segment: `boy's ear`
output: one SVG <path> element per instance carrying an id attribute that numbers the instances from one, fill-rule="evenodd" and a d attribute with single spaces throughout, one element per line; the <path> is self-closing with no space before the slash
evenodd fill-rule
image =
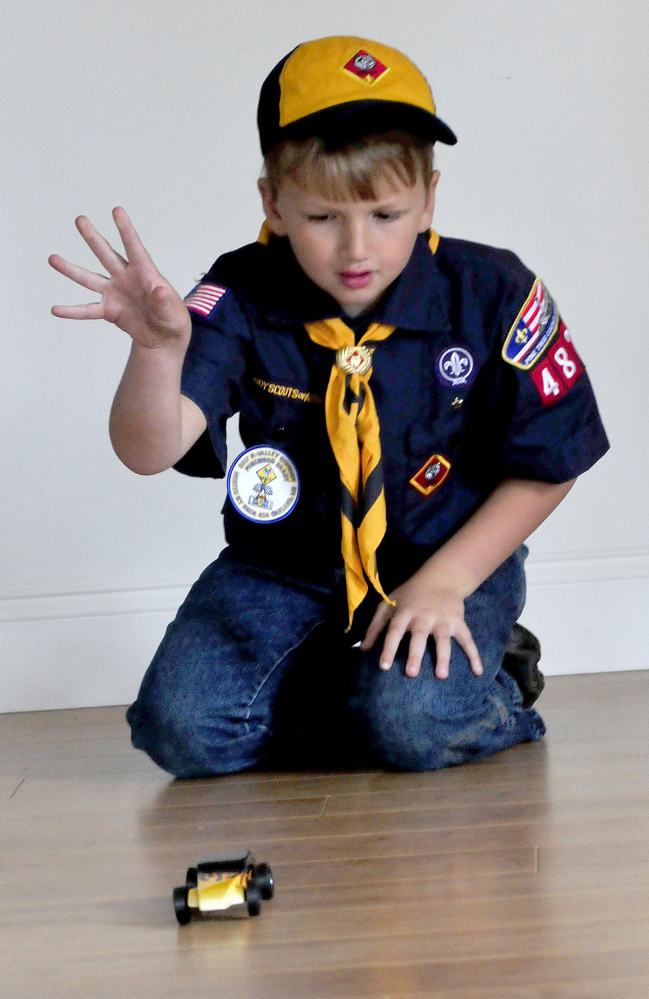
<path id="1" fill-rule="evenodd" d="M 440 172 L 435 170 L 432 176 L 427 195 L 426 203 L 422 215 L 419 232 L 425 232 L 431 228 L 435 205 L 436 189 L 440 176 Z"/>
<path id="2" fill-rule="evenodd" d="M 276 200 L 271 190 L 270 183 L 267 178 L 260 178 L 258 182 L 258 187 L 261 195 L 263 207 L 267 222 L 274 235 L 281 236 L 286 236 L 287 233 L 278 210 Z"/>

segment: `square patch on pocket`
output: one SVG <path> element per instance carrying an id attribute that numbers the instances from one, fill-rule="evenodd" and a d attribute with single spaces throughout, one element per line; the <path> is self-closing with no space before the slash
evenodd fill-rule
<path id="1" fill-rule="evenodd" d="M 451 467 L 451 463 L 440 454 L 433 454 L 420 470 L 410 480 L 410 484 L 423 495 L 427 496 L 440 487 L 449 474 Z"/>

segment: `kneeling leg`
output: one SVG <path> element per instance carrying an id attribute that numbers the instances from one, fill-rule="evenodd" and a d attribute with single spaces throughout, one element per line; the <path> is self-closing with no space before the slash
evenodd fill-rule
<path id="1" fill-rule="evenodd" d="M 504 652 L 514 623 L 521 612 L 524 600 L 523 549 L 508 559 L 465 603 L 465 618 L 480 652 L 484 670 L 482 677 L 474 676 L 462 648 L 453 640 L 449 678 L 440 681 L 435 675 L 435 647 L 431 637 L 418 677 L 412 679 L 404 674 L 409 636 L 404 639 L 391 669 L 383 673 L 378 667 L 381 643 L 363 655 L 357 686 L 351 702 L 370 742 L 381 757 L 392 765 L 409 770 L 431 770 L 480 758 L 522 742 L 540 739 L 546 730 L 535 709 L 523 707 L 523 698 L 516 682 L 502 667 Z"/>
<path id="2" fill-rule="evenodd" d="M 194 586 L 166 634 L 142 682 L 138 697 L 127 713 L 134 745 L 147 752 L 156 763 L 177 777 L 207 776 L 250 768 L 264 759 L 272 737 L 273 703 L 295 651 L 326 616 L 331 597 L 326 588 L 300 583 L 247 564 L 226 551 L 206 570 Z"/>

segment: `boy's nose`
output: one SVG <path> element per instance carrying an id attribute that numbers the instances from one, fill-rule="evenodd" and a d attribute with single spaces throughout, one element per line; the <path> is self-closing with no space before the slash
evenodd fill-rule
<path id="1" fill-rule="evenodd" d="M 365 260 L 369 255 L 369 242 L 366 227 L 362 222 L 349 222 L 344 228 L 342 243 L 342 248 L 344 254 L 350 262 L 354 261 L 356 262 Z"/>

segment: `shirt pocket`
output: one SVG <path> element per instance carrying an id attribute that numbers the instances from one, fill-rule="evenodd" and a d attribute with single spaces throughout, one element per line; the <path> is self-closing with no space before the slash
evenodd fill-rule
<path id="1" fill-rule="evenodd" d="M 420 425 L 411 425 L 407 430 L 405 452 L 405 465 L 402 483 L 403 509 L 405 516 L 423 512 L 430 513 L 444 503 L 453 487 L 455 453 L 456 455 L 461 417 L 457 414 L 453 414 L 454 418 L 438 428 L 431 429 Z"/>

